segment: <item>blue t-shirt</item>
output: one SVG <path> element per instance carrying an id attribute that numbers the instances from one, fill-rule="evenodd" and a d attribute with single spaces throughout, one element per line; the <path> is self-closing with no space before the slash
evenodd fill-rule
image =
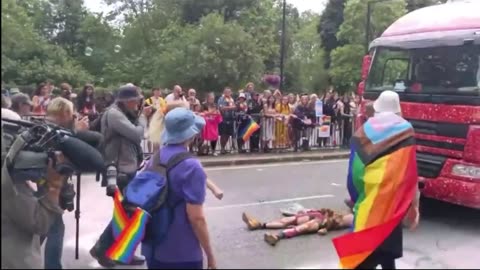
<path id="1" fill-rule="evenodd" d="M 174 219 L 169 230 L 165 240 L 155 248 L 154 253 L 155 259 L 161 262 L 166 263 L 197 262 L 203 260 L 203 253 L 199 242 L 188 219 L 186 211 L 186 203 L 195 204 L 200 205 L 204 203 L 206 195 L 206 175 L 202 166 L 199 160 L 195 158 L 190 158 L 180 163 L 170 171 L 169 176 L 171 187 L 171 192 L 169 198 L 171 204 L 179 200 L 184 200 L 181 204 L 176 207 Z M 179 153 L 188 151 L 187 148 L 181 145 L 168 145 L 161 148 L 160 153 L 160 158 L 161 162 L 166 164 L 169 159 L 174 155 Z"/>

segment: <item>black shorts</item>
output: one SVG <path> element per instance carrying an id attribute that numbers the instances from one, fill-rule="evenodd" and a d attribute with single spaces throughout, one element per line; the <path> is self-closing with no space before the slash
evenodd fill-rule
<path id="1" fill-rule="evenodd" d="M 219 124 L 219 132 L 220 136 L 233 136 L 234 134 L 234 121 L 232 120 L 230 121 L 224 121 Z"/>

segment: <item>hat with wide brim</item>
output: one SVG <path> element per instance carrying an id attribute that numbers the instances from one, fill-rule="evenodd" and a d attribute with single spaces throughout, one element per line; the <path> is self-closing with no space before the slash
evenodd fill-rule
<path id="1" fill-rule="evenodd" d="M 205 125 L 205 120 L 201 117 L 196 115 L 191 111 L 185 108 L 175 108 L 167 113 L 165 117 L 165 127 L 161 136 L 161 140 L 163 144 L 178 144 L 183 143 L 191 139 L 195 136 L 201 132 Z"/>
<path id="2" fill-rule="evenodd" d="M 376 113 L 400 113 L 401 111 L 400 101 L 398 93 L 397 93 L 393 91 L 387 90 L 382 92 L 373 104 L 373 107 Z"/>

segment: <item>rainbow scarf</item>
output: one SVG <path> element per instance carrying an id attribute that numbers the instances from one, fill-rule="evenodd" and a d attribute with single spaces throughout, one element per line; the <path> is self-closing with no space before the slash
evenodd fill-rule
<path id="1" fill-rule="evenodd" d="M 379 247 L 398 225 L 404 217 L 415 195 L 417 187 L 417 171 L 414 132 L 411 124 L 395 114 L 382 114 L 369 119 L 352 137 L 350 158 L 347 183 L 350 196 L 355 203 L 354 212 L 353 232 L 333 239 L 333 243 L 340 259 L 341 268 L 354 269 Z"/>
<path id="2" fill-rule="evenodd" d="M 115 241 L 113 245 L 107 250 L 106 255 L 109 259 L 127 264 L 132 260 L 136 249 L 144 237 L 146 226 L 149 219 L 148 213 L 140 208 L 136 208 L 131 218 L 128 217 L 122 204 L 123 197 L 118 189 L 116 189 L 114 197 L 114 212 L 111 224 Z"/>
<path id="3" fill-rule="evenodd" d="M 249 121 L 248 125 L 246 125 L 239 135 L 246 143 L 252 135 L 252 134 L 256 132 L 260 127 L 257 123 L 250 118 Z"/>

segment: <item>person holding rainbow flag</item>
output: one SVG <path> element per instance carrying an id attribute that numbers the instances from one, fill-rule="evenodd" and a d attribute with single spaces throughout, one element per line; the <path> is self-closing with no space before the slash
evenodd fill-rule
<path id="1" fill-rule="evenodd" d="M 332 239 L 340 260 L 340 266 L 345 269 L 375 269 L 379 264 L 384 269 L 395 269 L 395 260 L 403 256 L 403 243 L 402 220 L 405 219 L 413 230 L 418 224 L 419 219 L 418 204 L 418 181 L 414 132 L 411 124 L 401 117 L 401 109 L 398 94 L 392 91 L 384 91 L 374 103 L 375 115 L 367 120 L 365 124 L 357 130 L 351 141 L 351 151 L 347 183 L 348 189 L 353 205 L 354 219 L 351 233 Z"/>

